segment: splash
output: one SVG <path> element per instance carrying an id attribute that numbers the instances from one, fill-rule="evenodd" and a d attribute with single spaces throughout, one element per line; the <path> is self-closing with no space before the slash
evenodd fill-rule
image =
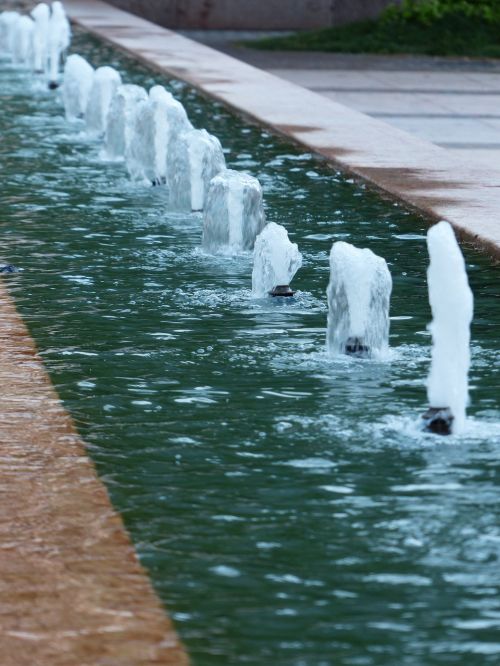
<path id="1" fill-rule="evenodd" d="M 105 159 L 114 160 L 118 160 L 123 159 L 130 145 L 132 130 L 132 121 L 135 108 L 140 103 L 146 101 L 148 97 L 145 89 L 139 86 L 131 84 L 125 84 L 118 87 L 113 97 L 109 108 L 105 138 L 105 144 L 103 154 Z"/>
<path id="2" fill-rule="evenodd" d="M 255 241 L 254 254 L 254 262 L 252 276 L 252 296 L 256 298 L 262 298 L 268 295 L 278 286 L 289 286 L 296 273 L 302 265 L 302 256 L 296 244 L 290 241 L 285 227 L 272 222 L 266 225 Z"/>
<path id="3" fill-rule="evenodd" d="M 68 56 L 64 71 L 64 80 L 62 92 L 65 109 L 66 118 L 71 121 L 84 117 L 88 103 L 93 82 L 94 72 L 93 68 L 84 58 L 76 54 Z"/>
<path id="4" fill-rule="evenodd" d="M 244 250 L 250 250 L 254 247 L 255 239 L 265 226 L 265 217 L 263 207 L 262 189 L 258 180 L 252 176 L 232 170 L 226 169 L 212 179 L 210 184 L 205 203 L 202 246 L 206 251 L 213 253 L 222 252 L 231 254 Z"/>
<path id="5" fill-rule="evenodd" d="M 385 260 L 368 249 L 359 249 L 340 240 L 332 246 L 330 257 L 330 280 L 327 292 L 329 306 L 327 340 L 327 347 L 331 354 L 347 354 L 356 356 L 377 357 L 385 355 L 388 350 L 390 296 L 392 288 L 392 279 Z"/>
<path id="6" fill-rule="evenodd" d="M 71 32 L 70 25 L 65 13 L 62 3 L 57 0 L 52 4 L 48 28 L 48 69 L 49 87 L 53 88 L 58 86 L 59 74 L 62 56 L 70 44 L 71 38 Z"/>
<path id="7" fill-rule="evenodd" d="M 134 180 L 147 182 L 157 185 L 166 183 L 167 177 L 167 155 L 171 138 L 193 128 L 184 108 L 176 99 L 161 86 L 154 86 L 150 91 L 148 100 L 137 104 L 133 115 L 130 147 L 126 154 L 126 164 L 130 175 Z"/>
<path id="8" fill-rule="evenodd" d="M 107 116 L 112 99 L 118 87 L 121 83 L 121 78 L 119 73 L 111 67 L 107 66 L 99 67 L 96 71 L 95 71 L 87 105 L 85 112 L 86 127 L 89 134 L 101 136 L 105 133 L 107 124 Z"/>
<path id="9" fill-rule="evenodd" d="M 225 168 L 225 160 L 221 145 L 218 139 L 204 130 L 197 130 L 193 129 L 171 139 L 168 158 L 168 182 L 171 206 L 176 210 L 189 211 L 198 211 L 203 210 L 206 195 L 211 179 Z"/>
<path id="10" fill-rule="evenodd" d="M 0 45 L 2 52 L 12 54 L 15 40 L 15 31 L 17 22 L 20 20 L 21 16 L 17 11 L 5 11 L 0 14 Z"/>
<path id="11" fill-rule="evenodd" d="M 451 226 L 446 222 L 440 222 L 429 230 L 427 240 L 430 262 L 427 275 L 429 297 L 433 318 L 430 328 L 433 341 L 431 367 L 427 385 L 428 398 L 431 409 L 440 410 L 449 410 L 451 414 L 451 431 L 455 434 L 460 434 L 465 427 L 466 408 L 468 401 L 468 372 L 470 364 L 470 326 L 473 315 L 473 296 L 469 286 L 464 259 Z"/>
<path id="12" fill-rule="evenodd" d="M 13 28 L 12 57 L 13 64 L 28 66 L 31 64 L 32 56 L 32 43 L 34 28 L 34 22 L 29 16 L 21 16 L 15 23 Z"/>
<path id="13" fill-rule="evenodd" d="M 46 72 L 48 55 L 48 40 L 50 13 L 49 6 L 45 3 L 38 3 L 30 13 L 34 21 L 34 27 L 32 43 L 33 57 L 33 66 L 35 73 L 42 74 Z"/>

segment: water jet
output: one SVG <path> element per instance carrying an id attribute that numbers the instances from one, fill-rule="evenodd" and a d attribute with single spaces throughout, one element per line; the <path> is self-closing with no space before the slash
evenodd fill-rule
<path id="1" fill-rule="evenodd" d="M 115 160 L 123 159 L 129 148 L 132 136 L 132 120 L 135 109 L 138 104 L 147 100 L 148 96 L 146 90 L 139 86 L 131 84 L 126 84 L 118 87 L 111 101 L 108 113 L 103 154 L 106 159 Z"/>
<path id="2" fill-rule="evenodd" d="M 256 298 L 262 298 L 268 295 L 286 297 L 292 297 L 294 293 L 289 286 L 293 278 L 302 265 L 302 257 L 297 245 L 289 240 L 287 230 L 281 225 L 271 222 L 266 225 L 255 241 L 254 254 L 254 261 L 252 275 L 252 295 Z"/>
<path id="3" fill-rule="evenodd" d="M 48 37 L 50 14 L 50 10 L 47 4 L 42 2 L 36 5 L 31 12 L 31 16 L 34 21 L 34 27 L 32 40 L 33 58 L 33 66 L 36 74 L 44 74 L 47 64 Z"/>
<path id="4" fill-rule="evenodd" d="M 116 70 L 108 66 L 98 67 L 93 76 L 92 85 L 89 92 L 88 101 L 85 111 L 85 118 L 87 130 L 90 134 L 100 136 L 104 135 L 107 125 L 107 116 L 112 99 L 119 85 L 121 85 L 121 76 Z"/>
<path id="5" fill-rule="evenodd" d="M 464 260 L 451 225 L 446 222 L 441 222 L 428 229 L 427 240 L 430 262 L 427 274 L 428 280 L 428 291 L 433 319 L 429 327 L 432 337 L 432 349 L 431 366 L 427 383 L 427 392 L 430 409 L 423 417 L 424 429 L 442 434 L 459 433 L 464 429 L 468 399 L 468 372 L 470 364 L 470 326 L 473 315 L 473 296 L 469 286 Z"/>
<path id="6" fill-rule="evenodd" d="M 342 241 L 333 244 L 330 255 L 330 280 L 327 292 L 329 309 L 328 316 L 327 347 L 331 354 L 345 354 L 357 357 L 370 357 L 383 355 L 388 348 L 390 298 L 392 287 L 392 279 L 385 260 L 368 249 L 360 249 Z"/>
<path id="7" fill-rule="evenodd" d="M 35 23 L 29 16 L 22 15 L 15 23 L 13 29 L 12 60 L 14 64 L 23 65 L 28 65 L 30 61 L 32 53 L 32 43 Z"/>
<path id="8" fill-rule="evenodd" d="M 185 131 L 193 129 L 183 105 L 161 86 L 157 85 L 150 89 L 148 99 L 140 102 L 135 107 L 131 122 L 131 134 L 130 145 L 125 156 L 127 169 L 132 179 L 157 185 L 165 184 L 167 180 L 167 158 L 170 140 Z"/>
<path id="9" fill-rule="evenodd" d="M 8 51 L 9 43 L 9 33 L 12 27 L 15 23 L 20 18 L 20 14 L 15 11 L 4 11 L 0 13 L 0 47 L 2 51 Z"/>
<path id="10" fill-rule="evenodd" d="M 17 11 L 5 11 L 0 14 L 0 46 L 3 52 L 4 51 L 12 54 L 14 46 L 15 33 L 16 23 L 20 20 L 21 16 Z"/>
<path id="11" fill-rule="evenodd" d="M 63 92 L 63 99 L 65 110 L 66 118 L 71 121 L 84 117 L 93 83 L 94 73 L 94 69 L 84 58 L 77 54 L 72 54 L 67 59 L 64 70 Z"/>
<path id="12" fill-rule="evenodd" d="M 265 226 L 262 189 L 258 180 L 250 175 L 229 169 L 225 169 L 211 180 L 205 203 L 203 224 L 202 247 L 210 253 L 222 252 L 231 254 L 244 250 L 249 250 L 253 249 L 256 238 Z"/>
<path id="13" fill-rule="evenodd" d="M 170 202 L 171 207 L 177 210 L 189 211 L 199 211 L 203 210 L 206 195 L 211 179 L 226 167 L 223 150 L 219 140 L 205 130 L 190 129 L 179 135 L 174 135 L 170 142 L 167 163 L 167 180 L 169 188 Z"/>
<path id="14" fill-rule="evenodd" d="M 63 54 L 70 45 L 71 37 L 71 29 L 62 4 L 59 0 L 52 2 L 50 18 L 48 24 L 48 68 L 49 88 L 53 89 L 57 87 L 57 82 L 59 77 L 60 63 Z"/>

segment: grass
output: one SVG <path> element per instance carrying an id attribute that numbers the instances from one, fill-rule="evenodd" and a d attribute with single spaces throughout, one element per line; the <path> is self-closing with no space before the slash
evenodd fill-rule
<path id="1" fill-rule="evenodd" d="M 398 16 L 391 16 L 375 21 L 361 22 L 340 27 L 308 32 L 297 33 L 286 37 L 270 38 L 244 43 L 248 47 L 267 50 L 314 51 L 354 53 L 399 54 L 416 54 L 438 56 L 456 56 L 500 58 L 500 18 L 493 21 L 487 21 L 483 18 L 467 16 L 459 11 L 434 20 L 426 24 Z"/>

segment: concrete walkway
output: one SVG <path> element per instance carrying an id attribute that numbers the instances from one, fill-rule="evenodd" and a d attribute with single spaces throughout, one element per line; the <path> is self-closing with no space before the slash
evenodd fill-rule
<path id="1" fill-rule="evenodd" d="M 236 46 L 237 41 L 247 41 L 260 35 L 253 33 L 238 34 L 224 31 L 194 31 L 182 33 L 197 40 L 287 80 L 321 94 L 328 98 L 379 119 L 449 150 L 462 159 L 500 170 L 500 61 L 489 61 L 401 56 L 376 56 L 337 54 L 261 51 Z"/>

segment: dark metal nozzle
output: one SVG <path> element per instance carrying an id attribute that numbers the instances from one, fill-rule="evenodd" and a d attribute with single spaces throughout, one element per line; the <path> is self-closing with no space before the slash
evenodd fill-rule
<path id="1" fill-rule="evenodd" d="M 15 266 L 11 264 L 8 264 L 4 265 L 0 265 L 0 274 L 13 273 L 18 273 L 19 269 Z"/>
<path id="2" fill-rule="evenodd" d="M 50 81 L 48 85 L 48 88 L 52 90 L 56 89 L 59 87 L 59 83 L 55 81 Z"/>
<path id="3" fill-rule="evenodd" d="M 450 435 L 452 431 L 452 426 L 454 418 L 449 408 L 440 408 L 430 407 L 422 416 L 425 431 L 441 435 Z"/>
<path id="4" fill-rule="evenodd" d="M 358 357 L 364 357 L 368 356 L 370 352 L 370 348 L 364 344 L 362 339 L 357 337 L 350 337 L 347 341 L 345 345 L 345 353 L 348 355 Z"/>
<path id="5" fill-rule="evenodd" d="M 272 297 L 293 297 L 296 292 L 292 291 L 289 285 L 278 285 L 272 289 L 269 293 Z"/>

